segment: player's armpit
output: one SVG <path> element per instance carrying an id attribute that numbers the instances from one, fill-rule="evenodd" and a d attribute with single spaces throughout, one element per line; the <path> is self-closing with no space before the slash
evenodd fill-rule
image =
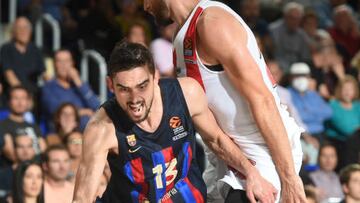
<path id="1" fill-rule="evenodd" d="M 73 199 L 78 203 L 82 203 L 93 202 L 95 198 L 96 192 L 99 184 L 100 178 L 103 172 L 106 161 L 107 155 L 110 150 L 118 147 L 114 127 L 107 115 L 102 107 L 91 119 L 88 124 L 84 132 L 84 136 L 83 149 L 82 156 L 80 164 L 76 177 L 76 181 L 75 186 L 74 195 Z"/>

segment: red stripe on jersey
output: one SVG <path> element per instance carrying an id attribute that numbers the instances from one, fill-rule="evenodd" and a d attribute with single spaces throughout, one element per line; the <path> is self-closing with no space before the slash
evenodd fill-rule
<path id="1" fill-rule="evenodd" d="M 189 187 L 196 201 L 196 203 L 203 203 L 204 201 L 203 197 L 199 190 L 192 185 L 187 176 L 184 180 Z"/>
<path id="2" fill-rule="evenodd" d="M 174 47 L 173 52 L 173 61 L 174 69 L 176 70 L 178 66 L 177 65 L 177 61 L 176 50 Z"/>
<path id="3" fill-rule="evenodd" d="M 192 158 L 192 154 L 193 154 L 191 146 L 189 144 L 188 149 L 188 168 L 187 170 L 188 172 L 191 164 Z"/>
<path id="4" fill-rule="evenodd" d="M 164 157 L 164 160 L 167 165 L 166 166 L 166 171 L 170 169 L 167 168 L 171 167 L 170 165 L 174 158 L 173 152 L 173 148 L 171 147 L 169 147 L 164 149 L 163 148 L 162 153 Z M 170 191 L 174 186 L 175 182 L 175 180 L 168 185 L 166 185 L 166 192 Z M 168 181 L 174 178 L 174 179 L 177 178 L 170 175 L 166 174 L 166 181 Z M 174 169 L 176 170 L 176 164 Z"/>
<path id="5" fill-rule="evenodd" d="M 141 185 L 141 191 L 139 195 L 139 202 L 141 202 L 145 200 L 148 192 L 148 186 L 146 182 L 145 181 L 144 172 L 141 158 L 136 158 L 138 159 L 131 160 L 131 168 L 135 184 Z"/>
<path id="6" fill-rule="evenodd" d="M 183 46 L 184 50 L 183 51 L 186 68 L 186 73 L 188 77 L 191 77 L 198 81 L 204 90 L 205 92 L 205 86 L 204 86 L 199 67 L 197 63 L 196 46 L 196 24 L 199 17 L 203 11 L 202 7 L 198 7 L 192 19 L 191 19 L 189 27 L 187 31 L 183 42 Z"/>

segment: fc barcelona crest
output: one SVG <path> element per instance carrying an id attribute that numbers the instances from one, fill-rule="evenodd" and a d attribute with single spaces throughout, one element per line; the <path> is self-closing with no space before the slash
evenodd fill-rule
<path id="1" fill-rule="evenodd" d="M 136 144 L 136 139 L 135 134 L 131 134 L 131 135 L 126 136 L 128 145 L 131 147 L 135 146 Z"/>

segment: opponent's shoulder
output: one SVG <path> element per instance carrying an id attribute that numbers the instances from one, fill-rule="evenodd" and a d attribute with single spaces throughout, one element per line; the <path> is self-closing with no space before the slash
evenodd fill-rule
<path id="1" fill-rule="evenodd" d="M 199 92 L 203 91 L 202 88 L 198 82 L 194 79 L 190 77 L 182 77 L 177 79 L 183 92 L 185 97 L 189 97 L 198 95 Z"/>
<path id="2" fill-rule="evenodd" d="M 180 85 L 185 99 L 191 116 L 195 115 L 202 111 L 202 107 L 203 108 L 208 105 L 207 104 L 205 93 L 203 89 L 200 85 L 195 79 L 188 77 L 184 77 L 178 79 Z"/>
<path id="3" fill-rule="evenodd" d="M 197 29 L 209 28 L 213 31 L 217 31 L 216 30 L 220 31 L 218 26 L 222 27 L 226 27 L 227 24 L 236 23 L 238 23 L 236 17 L 224 8 L 217 6 L 213 6 L 206 8 L 201 15 L 200 15 L 196 25 Z"/>

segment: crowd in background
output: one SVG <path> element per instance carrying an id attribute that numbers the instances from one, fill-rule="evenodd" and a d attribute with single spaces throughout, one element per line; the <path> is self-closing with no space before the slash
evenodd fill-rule
<path id="1" fill-rule="evenodd" d="M 173 64 L 171 42 L 177 26 L 173 24 L 161 27 L 157 26 L 151 17 L 143 11 L 141 0 L 18 0 L 17 18 L 10 29 L 0 31 L 10 33 L 11 38 L 0 45 L 0 201 L 25 202 L 71 202 L 74 185 L 74 179 L 81 155 L 82 133 L 88 120 L 100 105 L 96 86 L 93 81 L 98 81 L 96 72 L 91 72 L 90 84 L 81 79 L 79 71 L 79 60 L 84 49 L 95 49 L 107 60 L 116 42 L 126 38 L 131 42 L 141 43 L 150 49 L 153 54 L 156 67 L 162 77 L 175 77 L 177 71 Z M 359 98 L 360 66 L 360 1 L 354 0 L 223 0 L 240 15 L 255 34 L 261 51 L 274 78 L 282 104 L 286 106 L 291 115 L 304 130 L 301 138 L 304 155 L 301 174 L 309 202 L 352 202 L 360 202 L 360 102 Z M 59 22 L 61 29 L 61 49 L 54 52 L 50 51 L 51 38 L 45 38 L 45 43 L 41 50 L 33 42 L 34 25 L 43 13 L 48 13 Z M 100 198 L 111 175 L 109 168 L 105 167 L 103 176 L 97 192 L 100 203 Z M 1 22 L 5 24 L 8 11 L 7 1 L 1 1 Z M 45 26 L 44 31 L 49 32 Z"/>

